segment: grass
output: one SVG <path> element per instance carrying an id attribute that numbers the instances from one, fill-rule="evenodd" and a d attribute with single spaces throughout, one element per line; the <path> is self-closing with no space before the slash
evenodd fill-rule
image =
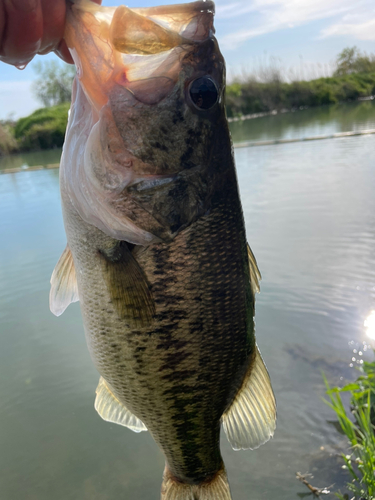
<path id="1" fill-rule="evenodd" d="M 343 456 L 344 463 L 349 472 L 352 479 L 347 485 L 348 490 L 352 493 L 357 500 L 375 500 L 375 362 L 365 362 L 361 370 L 361 374 L 356 381 L 341 388 L 336 387 L 330 388 L 324 376 L 329 401 L 324 400 L 336 413 L 340 426 L 350 443 L 350 453 Z M 343 392 L 350 393 L 350 412 L 345 408 L 341 396 Z M 341 500 L 349 498 L 340 492 L 335 495 Z"/>

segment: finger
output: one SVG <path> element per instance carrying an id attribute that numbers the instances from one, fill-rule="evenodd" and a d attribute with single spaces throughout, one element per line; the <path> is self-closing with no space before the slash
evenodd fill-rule
<path id="1" fill-rule="evenodd" d="M 64 35 L 64 31 L 66 8 L 65 0 L 41 0 L 41 5 L 43 17 L 43 38 L 38 53 L 41 54 L 45 54 L 56 49 Z"/>
<path id="2" fill-rule="evenodd" d="M 5 13 L 5 9 L 3 4 L 0 0 L 0 55 L 1 53 L 1 49 L 4 31 L 5 29 L 5 19 L 6 21 Z"/>
<path id="3" fill-rule="evenodd" d="M 66 44 L 65 40 L 62 40 L 55 51 L 54 52 L 65 62 L 70 64 L 74 64 L 72 57 L 68 48 Z"/>
<path id="4" fill-rule="evenodd" d="M 40 0 L 4 0 L 3 3 L 6 23 L 5 23 L 2 35 L 0 54 L 0 59 L 10 64 L 15 64 L 20 65 L 29 62 L 39 50 L 43 34 L 43 20 Z"/>

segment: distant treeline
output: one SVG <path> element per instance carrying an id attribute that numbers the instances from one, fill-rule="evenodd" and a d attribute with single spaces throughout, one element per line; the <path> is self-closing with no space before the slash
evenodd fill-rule
<path id="1" fill-rule="evenodd" d="M 362 54 L 357 47 L 344 49 L 338 56 L 333 77 L 321 78 L 308 81 L 285 82 L 278 67 L 271 67 L 259 77 L 253 75 L 234 82 L 227 86 L 227 113 L 229 117 L 235 117 L 276 110 L 289 110 L 357 100 L 359 98 L 375 95 L 375 55 Z M 33 86 L 35 95 L 45 107 L 36 111 L 29 116 L 15 122 L 11 120 L 0 122 L 0 155 L 9 154 L 21 151 L 31 151 L 59 147 L 63 144 L 71 96 L 71 84 L 74 73 L 74 67 L 67 65 L 62 66 L 53 61 L 37 65 L 35 69 L 39 75 Z"/>
<path id="2" fill-rule="evenodd" d="M 375 72 L 372 73 L 354 73 L 346 75 L 327 78 L 321 78 L 309 81 L 297 81 L 289 83 L 278 81 L 260 82 L 253 79 L 246 82 L 237 82 L 227 87 L 226 100 L 228 118 L 263 112 L 297 109 L 357 100 L 358 98 L 371 96 L 375 94 Z"/>
<path id="3" fill-rule="evenodd" d="M 233 117 L 277 110 L 291 110 L 350 101 L 354 101 L 360 98 L 371 96 L 375 94 L 375 54 L 363 54 L 355 47 L 344 49 L 338 56 L 336 60 L 336 68 L 332 77 L 315 79 L 308 81 L 297 81 L 287 82 L 283 80 L 281 70 L 277 65 L 269 67 L 267 71 L 263 71 L 260 78 L 253 75 L 235 81 L 227 87 L 226 99 L 228 116 Z"/>

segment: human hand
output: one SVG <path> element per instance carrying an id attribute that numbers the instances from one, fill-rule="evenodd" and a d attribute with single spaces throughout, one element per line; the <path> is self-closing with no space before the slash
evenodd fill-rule
<path id="1" fill-rule="evenodd" d="M 67 5 L 66 0 L 0 0 L 0 60 L 9 64 L 21 67 L 31 61 L 36 54 L 45 54 L 53 51 L 66 62 L 73 63 L 71 56 L 63 38 L 65 23 L 65 17 Z M 102 0 L 91 0 L 99 4 Z"/>

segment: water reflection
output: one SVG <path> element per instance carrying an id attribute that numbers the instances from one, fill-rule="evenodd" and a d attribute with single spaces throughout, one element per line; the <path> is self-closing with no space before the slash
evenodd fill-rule
<path id="1" fill-rule="evenodd" d="M 230 126 L 233 137 L 235 142 L 301 138 L 310 136 L 329 135 L 334 133 L 375 128 L 375 102 L 371 101 L 357 103 L 349 103 L 308 109 L 300 111 L 277 114 L 256 119 L 234 122 Z"/>
<path id="2" fill-rule="evenodd" d="M 52 164 L 59 163 L 61 156 L 61 148 L 57 148 L 45 151 L 40 151 L 17 154 L 12 155 L 8 156 L 0 157 L 0 170 L 5 170 L 19 168 L 26 169 L 31 166 Z"/>
<path id="3" fill-rule="evenodd" d="M 369 338 L 373 340 L 375 340 L 375 310 L 373 310 L 369 315 L 364 322 L 364 325 L 366 329 L 366 333 Z"/>

